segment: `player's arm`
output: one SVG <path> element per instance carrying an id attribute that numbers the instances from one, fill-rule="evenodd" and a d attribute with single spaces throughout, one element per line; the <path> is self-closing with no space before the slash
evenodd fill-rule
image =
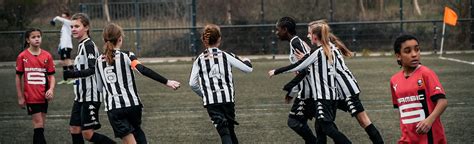
<path id="1" fill-rule="evenodd" d="M 23 58 L 20 56 L 18 56 L 16 62 L 16 74 L 15 78 L 16 86 L 17 95 L 18 103 L 20 107 L 20 108 L 24 108 L 26 104 L 25 102 L 25 98 L 23 92 L 23 90 L 22 77 L 24 73 Z"/>
<path id="2" fill-rule="evenodd" d="M 64 74 L 66 78 L 78 78 L 87 77 L 93 75 L 95 72 L 95 65 L 97 57 L 96 59 L 95 54 L 95 47 L 93 44 L 89 43 L 85 44 L 85 49 L 86 53 L 85 55 L 87 59 L 88 63 L 88 67 L 87 69 L 79 70 L 71 71 L 73 70 L 64 71 L 63 75 Z M 92 57 L 89 57 L 90 56 Z"/>
<path id="3" fill-rule="evenodd" d="M 302 70 L 308 67 L 308 66 L 316 61 L 317 61 L 318 57 L 317 52 L 313 52 L 311 55 L 307 55 L 302 58 L 302 59 L 295 63 L 287 66 L 272 70 L 268 72 L 269 76 L 277 75 L 282 73 L 293 72 L 297 71 Z"/>
<path id="4" fill-rule="evenodd" d="M 426 89 L 424 90 L 428 93 L 426 94 L 432 95 L 428 98 L 434 103 L 435 103 L 435 107 L 432 113 L 430 113 L 428 117 L 424 120 L 420 121 L 417 125 L 417 127 L 416 132 L 421 133 L 427 133 L 431 128 L 432 124 L 436 119 L 440 117 L 447 107 L 447 101 L 444 90 L 440 83 L 438 78 L 435 73 L 430 70 L 429 74 L 424 74 L 423 77 L 425 83 Z"/>
<path id="5" fill-rule="evenodd" d="M 283 90 L 287 91 L 288 92 L 289 92 L 305 78 L 308 73 L 308 70 L 306 69 L 304 69 L 298 72 L 298 73 L 291 81 L 284 85 Z"/>
<path id="6" fill-rule="evenodd" d="M 128 54 L 131 61 L 131 67 L 139 72 L 144 75 L 150 78 L 163 84 L 164 84 L 170 88 L 175 90 L 179 88 L 180 87 L 180 83 L 176 81 L 172 80 L 169 80 L 154 71 L 143 65 L 141 63 L 134 54 L 130 52 L 129 54 Z"/>
<path id="7" fill-rule="evenodd" d="M 233 54 L 229 54 L 225 52 L 223 53 L 226 55 L 227 59 L 231 65 L 239 69 L 244 72 L 248 73 L 253 71 L 253 68 L 250 59 L 246 58 L 241 58 Z"/>
<path id="8" fill-rule="evenodd" d="M 97 68 L 95 69 L 96 79 L 97 85 L 96 90 L 99 92 L 103 92 L 103 87 L 104 85 L 102 80 L 102 76 L 100 72 L 99 71 L 100 67 L 98 66 L 99 62 L 98 60 L 100 59 L 97 59 L 95 67 Z"/>
<path id="9" fill-rule="evenodd" d="M 189 80 L 189 85 L 194 92 L 200 97 L 203 97 L 203 94 L 200 87 L 199 82 L 199 75 L 198 77 L 199 68 L 198 63 L 199 59 L 196 59 L 193 64 L 193 65 Z"/>
<path id="10" fill-rule="evenodd" d="M 46 74 L 48 79 L 49 84 L 48 88 L 50 88 L 46 91 L 45 96 L 47 100 L 52 100 L 54 96 L 54 91 L 56 82 L 55 81 L 55 76 L 54 78 L 55 71 L 54 62 L 52 56 L 48 56 L 47 70 Z"/>
<path id="11" fill-rule="evenodd" d="M 54 19 L 50 21 L 50 24 L 54 26 L 56 23 L 56 21 L 59 21 L 63 23 L 69 23 L 67 24 L 71 23 L 71 21 L 65 18 L 58 16 L 57 16 L 53 18 Z"/>

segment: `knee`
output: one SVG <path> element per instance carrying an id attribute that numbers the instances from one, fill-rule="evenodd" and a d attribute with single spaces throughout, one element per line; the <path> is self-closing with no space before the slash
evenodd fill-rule
<path id="1" fill-rule="evenodd" d="M 303 125 L 301 122 L 293 118 L 289 118 L 287 123 L 288 127 L 293 128 L 291 129 L 296 129 L 302 127 Z"/>
<path id="2" fill-rule="evenodd" d="M 71 134 L 77 134 L 81 133 L 81 127 L 77 126 L 70 126 L 69 130 Z"/>
<path id="3" fill-rule="evenodd" d="M 219 135 L 223 136 L 221 135 L 229 135 L 230 133 L 228 127 L 228 123 L 226 119 L 221 117 L 215 117 L 211 120 L 213 120 L 213 123 L 219 134 Z"/>
<path id="4" fill-rule="evenodd" d="M 92 130 L 83 130 L 82 133 L 83 137 L 87 140 L 90 141 L 94 133 L 94 131 Z"/>
<path id="5" fill-rule="evenodd" d="M 34 115 L 32 119 L 33 127 L 36 128 L 43 128 L 44 126 L 44 121 L 43 117 L 36 115 L 35 116 Z"/>

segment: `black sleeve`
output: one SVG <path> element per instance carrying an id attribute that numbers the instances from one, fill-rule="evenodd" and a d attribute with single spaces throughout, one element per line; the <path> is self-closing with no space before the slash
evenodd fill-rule
<path id="1" fill-rule="evenodd" d="M 238 56 L 232 53 L 229 54 L 232 56 L 246 65 L 251 68 L 252 68 L 252 65 L 250 61 L 245 61 L 241 60 Z"/>
<path id="2" fill-rule="evenodd" d="M 302 46 L 301 42 L 299 40 L 295 39 L 296 40 L 293 40 L 291 44 L 293 48 L 298 49 L 300 52 L 305 53 L 306 51 Z"/>
<path id="3" fill-rule="evenodd" d="M 308 73 L 308 71 L 309 70 L 305 69 L 300 71 L 299 72 L 291 81 L 284 85 L 283 90 L 290 92 L 292 89 L 294 87 L 300 83 L 305 77 Z"/>
<path id="4" fill-rule="evenodd" d="M 446 99 L 446 96 L 443 94 L 437 94 L 433 96 L 431 96 L 431 101 L 436 103 L 439 99 Z"/>
<path id="5" fill-rule="evenodd" d="M 77 71 L 74 71 L 72 76 L 74 76 L 70 78 L 73 78 L 86 77 L 94 74 L 95 72 L 95 65 L 97 57 L 95 51 L 95 46 L 93 43 L 89 41 L 90 42 L 86 42 L 85 45 L 86 54 L 85 55 L 88 61 L 88 67 L 90 68 L 86 69 Z"/>
<path id="6" fill-rule="evenodd" d="M 307 54 L 302 58 L 303 59 L 297 61 L 296 63 L 283 67 L 279 68 L 275 70 L 274 75 L 277 75 L 289 70 L 290 70 L 298 66 L 299 65 L 311 55 Z"/>
<path id="7" fill-rule="evenodd" d="M 164 78 L 164 77 L 152 70 L 148 68 L 141 64 L 138 64 L 136 67 L 137 70 L 142 74 L 146 76 L 163 84 L 166 84 L 167 83 L 168 79 Z"/>
<path id="8" fill-rule="evenodd" d="M 394 104 L 393 105 L 394 109 L 398 109 L 398 105 Z"/>

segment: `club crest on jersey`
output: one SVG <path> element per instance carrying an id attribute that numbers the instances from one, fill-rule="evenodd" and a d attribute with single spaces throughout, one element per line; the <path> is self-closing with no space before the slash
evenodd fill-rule
<path id="1" fill-rule="evenodd" d="M 422 86 L 423 84 L 423 82 L 420 78 L 417 82 L 418 86 Z"/>
<path id="2" fill-rule="evenodd" d="M 44 60 L 45 65 L 48 61 L 47 58 L 46 60 Z"/>

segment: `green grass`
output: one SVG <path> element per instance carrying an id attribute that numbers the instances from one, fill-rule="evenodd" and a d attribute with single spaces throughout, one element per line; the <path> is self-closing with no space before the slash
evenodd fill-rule
<path id="1" fill-rule="evenodd" d="M 192 92 L 187 84 L 192 62 L 180 62 L 176 63 L 148 64 L 148 66 L 168 78 L 177 80 L 182 83 L 182 88 L 176 91 L 168 89 L 161 84 L 137 73 L 137 81 L 139 92 L 145 106 L 142 125 L 149 142 L 154 143 L 220 143 L 219 137 L 202 105 L 201 99 Z M 253 60 L 254 70 L 251 74 L 245 74 L 234 68 L 234 76 L 236 91 L 236 105 L 237 121 L 241 124 L 235 128 L 240 143 L 303 143 L 302 139 L 286 126 L 287 115 L 291 105 L 284 104 L 284 93 L 280 88 L 294 75 L 290 74 L 279 75 L 270 79 L 267 76 L 267 70 L 288 64 L 288 60 Z M 398 115 L 392 107 L 389 86 L 389 80 L 392 74 L 400 70 L 393 56 L 389 57 L 359 57 L 347 59 L 347 63 L 357 78 L 362 90 L 361 99 L 371 119 L 382 134 L 387 143 L 395 143 L 400 136 Z M 446 91 L 449 105 L 442 118 L 448 141 L 452 143 L 470 143 L 474 142 L 471 138 L 474 134 L 474 129 L 470 128 L 474 121 L 474 113 L 470 112 L 473 108 L 474 100 L 473 84 L 474 76 L 474 66 L 445 60 L 441 60 L 433 56 L 422 56 L 422 63 L 435 71 L 438 75 Z M 14 67 L 2 67 L 0 71 L 0 78 L 4 83 L 4 88 L 0 89 L 1 96 L 0 105 L 0 144 L 7 143 L 31 143 L 33 133 L 31 119 L 23 109 L 19 109 L 16 103 L 16 95 L 14 81 Z M 56 85 L 55 98 L 50 105 L 45 131 L 46 138 L 49 143 L 71 143 L 70 136 L 68 132 L 69 115 L 74 96 L 71 85 Z M 369 139 L 364 130 L 360 127 L 355 119 L 350 117 L 348 113 L 338 111 L 336 123 L 339 129 L 355 143 L 370 143 Z M 101 111 L 100 115 L 103 127 L 98 131 L 109 136 L 114 136 L 105 112 Z M 466 54 L 462 57 L 472 58 L 474 54 Z M 61 79 L 61 72 L 57 72 L 56 78 Z M 310 121 L 310 126 L 314 128 L 314 121 Z"/>

